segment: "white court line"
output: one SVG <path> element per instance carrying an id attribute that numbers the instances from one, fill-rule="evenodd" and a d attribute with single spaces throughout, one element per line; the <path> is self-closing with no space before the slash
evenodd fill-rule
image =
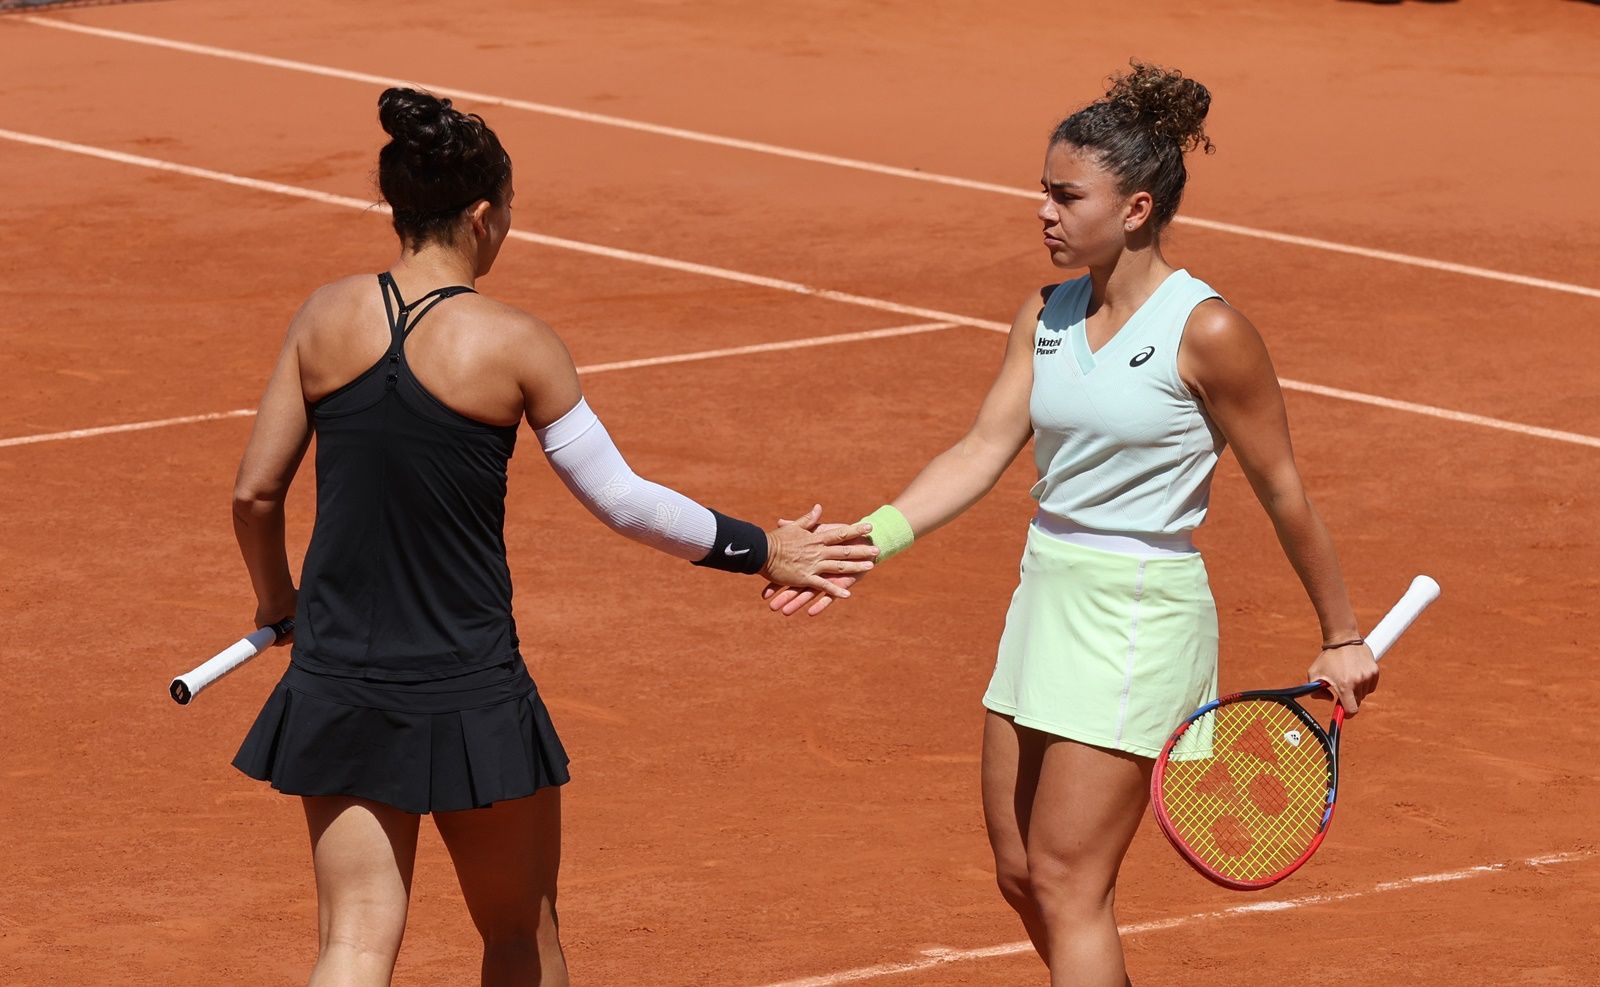
<path id="1" fill-rule="evenodd" d="M 1455 882 L 1507 871 L 1514 866 L 1542 867 L 1573 863 L 1594 857 L 1597 851 L 1586 850 L 1529 857 L 1512 863 L 1496 863 L 1384 882 L 1359 891 L 1308 895 L 1296 898 L 1254 902 L 1225 909 L 1121 926 L 1118 931 L 1124 936 L 1131 936 L 1259 912 L 1279 912 L 1332 903 L 1425 885 Z M 824 987 L 916 972 L 944 965 L 1033 952 L 1031 942 L 1021 941 L 993 946 L 962 950 L 939 948 L 924 950 L 922 959 L 898 963 L 887 963 L 768 984 L 762 987 Z"/>
<path id="2" fill-rule="evenodd" d="M 513 229 L 509 238 L 569 251 L 640 264 L 829 300 L 871 309 L 1002 332 L 1008 331 L 1008 324 L 847 293 L 708 265 Z M 270 181 L 257 179 L 0 128 L 0 139 L 213 181 L 244 188 L 388 215 L 387 204 Z"/>
<path id="3" fill-rule="evenodd" d="M 237 409 L 227 411 L 89 428 L 0 439 L 0 448 L 56 441 L 86 438 L 110 434 L 159 428 L 177 425 L 253 416 L 257 413 L 254 409 Z"/>
<path id="4" fill-rule="evenodd" d="M 801 283 L 574 240 L 513 230 L 508 237 L 544 246 L 793 293 L 891 313 L 909 315 L 941 323 L 979 328 L 996 332 L 1010 331 L 1004 323 L 806 285 Z M 0 129 L 1 139 L 137 166 L 220 182 L 229 185 L 367 211 L 388 213 L 388 206 L 351 197 L 237 175 L 8 130 Z M 1600 448 L 1600 437 L 1546 428 L 1336 388 L 1280 378 L 1282 388 L 1550 440 Z"/>
<path id="5" fill-rule="evenodd" d="M 780 351 L 849 342 L 871 340 L 926 333 L 953 328 L 955 323 L 938 322 L 789 340 L 702 351 L 685 354 L 645 358 L 579 367 L 579 374 L 593 374 L 626 369 L 656 366 L 734 356 Z"/>
<path id="6" fill-rule="evenodd" d="M 925 323 L 880 329 L 796 339 L 582 366 L 576 368 L 579 375 L 585 376 L 621 370 L 667 365 L 737 356 L 929 333 L 955 327 L 953 323 Z M 0 439 L 0 448 L 85 438 L 179 425 L 253 416 L 257 414 L 256 409 L 236 409 L 228 411 Z"/>
<path id="7" fill-rule="evenodd" d="M 1535 437 L 1600 448 L 1600 437 L 1533 426 L 1462 412 L 1303 382 L 1280 379 L 1280 384 L 1286 389 L 1452 421 L 1504 430 Z"/>
<path id="8" fill-rule="evenodd" d="M 34 15 L 21 15 L 12 19 L 43 27 L 332 78 L 383 86 L 400 85 L 417 86 L 442 96 L 667 137 L 929 183 L 1032 199 L 1040 194 L 1037 190 L 1020 188 L 736 138 L 559 106 L 282 58 L 63 21 Z M 1178 216 L 1172 222 L 1208 230 L 1485 279 L 1600 299 L 1600 288 L 1498 271 L 1485 268 L 1194 217 Z"/>

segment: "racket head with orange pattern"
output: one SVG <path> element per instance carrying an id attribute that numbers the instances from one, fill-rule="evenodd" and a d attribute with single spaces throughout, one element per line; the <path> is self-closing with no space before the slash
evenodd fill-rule
<path id="1" fill-rule="evenodd" d="M 1152 775 L 1152 799 L 1158 826 L 1184 859 L 1210 880 L 1236 890 L 1259 890 L 1280 882 L 1310 858 L 1324 838 L 1332 818 L 1338 790 L 1338 736 L 1344 713 L 1340 706 L 1326 731 L 1295 699 L 1324 688 L 1319 682 L 1290 689 L 1237 693 L 1220 698 L 1189 715 L 1166 742 Z"/>
<path id="2" fill-rule="evenodd" d="M 1236 693 L 1207 704 L 1186 717 L 1167 741 L 1152 771 L 1151 790 L 1155 816 L 1162 831 L 1187 862 L 1216 883 L 1239 891 L 1271 887 L 1305 863 L 1322 843 L 1332 819 L 1338 791 L 1338 745 L 1346 710 L 1336 702 L 1330 726 L 1326 730 L 1295 700 L 1326 688 L 1320 681 L 1285 689 Z M 1421 574 L 1365 639 L 1375 659 L 1381 659 L 1420 615 L 1440 596 L 1440 586 L 1430 577 Z"/>

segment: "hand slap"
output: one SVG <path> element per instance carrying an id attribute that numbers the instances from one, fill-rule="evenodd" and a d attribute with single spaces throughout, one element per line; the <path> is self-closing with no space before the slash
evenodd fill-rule
<path id="1" fill-rule="evenodd" d="M 842 554 L 839 558 L 825 562 L 819 571 L 826 573 L 823 587 L 812 583 L 802 587 L 773 580 L 764 589 L 762 595 L 772 611 L 791 616 L 806 607 L 809 616 L 819 615 L 838 597 L 848 597 L 849 589 L 871 568 L 878 551 L 865 536 L 872 530 L 869 523 L 850 525 L 833 523 L 816 525 L 815 532 L 832 542 Z M 780 520 L 780 525 L 801 523 Z"/>
<path id="2" fill-rule="evenodd" d="M 781 523 L 777 529 L 768 532 L 769 552 L 767 564 L 762 573 L 775 585 L 804 588 L 832 596 L 849 597 L 849 589 L 825 577 L 855 576 L 870 570 L 879 550 L 862 540 L 871 529 L 871 524 L 820 524 L 821 505 L 814 505 L 804 516 L 793 522 Z"/>
<path id="3" fill-rule="evenodd" d="M 763 593 L 763 598 L 768 600 L 769 609 L 790 617 L 806 606 L 809 601 L 816 600 L 806 611 L 809 616 L 816 616 L 826 610 L 835 597 L 827 595 L 818 596 L 815 590 L 780 586 L 776 584 L 769 584 Z M 828 581 L 844 589 L 848 589 L 864 577 L 851 575 L 829 576 Z"/>

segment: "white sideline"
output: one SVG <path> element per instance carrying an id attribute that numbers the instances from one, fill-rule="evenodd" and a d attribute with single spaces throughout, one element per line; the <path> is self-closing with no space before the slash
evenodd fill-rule
<path id="1" fill-rule="evenodd" d="M 801 283 L 574 240 L 513 230 L 508 237 L 549 247 L 789 292 L 887 312 L 909 315 L 938 322 L 1004 332 L 1010 328 L 1004 323 L 806 285 Z M 388 213 L 387 207 L 361 199 L 252 178 L 0 128 L 0 139 L 219 182 L 224 184 L 361 210 Z M 1309 393 L 1572 444 L 1600 448 L 1600 437 L 1541 427 L 1309 383 L 1279 379 L 1284 389 Z"/>
<path id="2" fill-rule="evenodd" d="M 1542 867 L 1573 863 L 1594 857 L 1597 851 L 1585 850 L 1534 856 L 1510 863 L 1496 863 L 1384 882 L 1359 891 L 1309 895 L 1288 899 L 1260 901 L 1218 910 L 1121 926 L 1119 930 L 1124 937 L 1165 930 L 1204 921 L 1211 921 L 1259 912 L 1279 912 L 1338 902 L 1430 884 L 1449 883 L 1506 871 L 1513 867 Z M 938 966 L 1031 952 L 1033 947 L 1027 940 L 993 946 L 968 949 L 933 948 L 923 951 L 922 959 L 854 968 L 821 975 L 766 984 L 761 987 L 824 987 L 916 972 Z"/>
<path id="3" fill-rule="evenodd" d="M 923 182 L 1024 198 L 1037 198 L 1039 191 L 804 150 L 536 102 L 236 50 L 81 24 L 34 15 L 22 15 L 12 19 L 36 26 L 309 74 L 382 86 L 407 85 L 420 87 L 442 96 L 633 131 Z M 1213 231 L 1484 279 L 1600 299 L 1600 288 L 1505 272 L 1475 266 L 1194 217 L 1177 216 L 1174 223 Z"/>

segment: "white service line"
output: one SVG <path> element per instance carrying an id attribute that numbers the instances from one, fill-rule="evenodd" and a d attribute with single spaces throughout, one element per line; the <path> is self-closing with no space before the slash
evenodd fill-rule
<path id="1" fill-rule="evenodd" d="M 33 15 L 23 15 L 12 18 L 32 25 L 195 54 L 374 85 L 406 85 L 424 88 L 438 95 L 644 133 L 959 188 L 1026 198 L 1038 197 L 1038 191 L 776 145 L 536 102 L 242 51 L 87 25 Z M 1600 299 L 1600 288 L 1498 271 L 1480 267 L 1199 218 L 1178 215 L 1172 222 L 1202 229 L 1485 279 Z"/>
<path id="2" fill-rule="evenodd" d="M 1123 936 L 1134 936 L 1204 922 L 1261 912 L 1279 912 L 1327 904 L 1425 885 L 1455 882 L 1507 871 L 1514 866 L 1541 867 L 1573 863 L 1593 858 L 1597 851 L 1584 850 L 1536 856 L 1511 863 L 1482 865 L 1381 883 L 1359 891 L 1310 895 L 1289 899 L 1259 901 L 1224 909 L 1122 926 L 1118 929 Z M 922 959 L 904 962 L 880 964 L 767 984 L 762 987 L 824 987 L 916 972 L 939 966 L 1032 952 L 1031 942 L 1021 941 L 971 949 L 936 948 L 924 950 Z"/>
<path id="3" fill-rule="evenodd" d="M 1002 333 L 1010 330 L 1006 323 L 914 306 L 708 265 L 568 239 L 513 230 L 507 235 L 515 239 L 559 249 L 814 297 L 865 308 Z M 143 167 L 316 202 L 387 214 L 388 206 L 361 199 L 252 178 L 0 128 L 1 139 Z M 1600 448 L 1600 437 L 1546 428 L 1336 388 L 1280 378 L 1282 388 L 1566 443 Z"/>
<path id="4" fill-rule="evenodd" d="M 582 366 L 576 368 L 579 375 L 586 376 L 620 370 L 676 364 L 729 357 L 920 334 L 953 328 L 953 323 L 921 323 L 905 326 L 796 339 Z M 253 416 L 257 413 L 255 409 L 236 409 L 227 411 L 0 439 L 0 448 L 85 438 L 171 426 Z"/>

